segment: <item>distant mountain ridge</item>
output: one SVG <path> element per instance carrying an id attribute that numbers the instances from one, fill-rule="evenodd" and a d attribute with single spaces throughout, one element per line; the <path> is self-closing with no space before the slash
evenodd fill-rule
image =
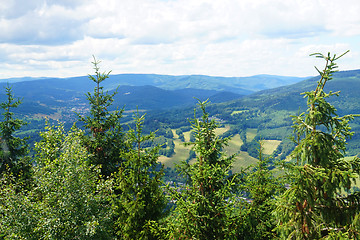
<path id="1" fill-rule="evenodd" d="M 301 78 L 261 75 L 244 78 L 235 78 L 200 76 L 177 76 L 146 74 L 122 74 L 120 75 L 112 75 L 103 84 L 106 91 L 112 92 L 118 90 L 114 98 L 113 109 L 117 107 L 121 108 L 125 106 L 125 110 L 132 110 L 137 109 L 147 111 L 147 120 L 155 124 L 171 124 L 176 128 L 189 125 L 187 119 L 193 116 L 197 98 L 201 100 L 209 99 L 213 104 L 209 106 L 209 112 L 223 122 L 230 125 L 233 135 L 249 129 L 257 134 L 255 140 L 261 139 L 278 140 L 283 141 L 282 145 L 283 149 L 281 154 L 286 153 L 291 147 L 286 139 L 291 135 L 291 130 L 292 121 L 290 116 L 306 110 L 306 101 L 300 93 L 313 90 L 319 77 Z M 77 116 L 73 113 L 87 114 L 89 106 L 85 96 L 85 92 L 93 92 L 95 83 L 85 76 L 70 78 L 49 78 L 17 80 L 9 84 L 12 86 L 14 95 L 23 99 L 23 104 L 15 111 L 28 119 L 36 119 L 46 117 L 70 123 L 77 120 Z M 334 73 L 334 79 L 327 83 L 325 91 L 341 91 L 339 98 L 334 96 L 329 99 L 338 110 L 339 115 L 351 113 L 360 114 L 360 70 L 351 70 Z M 351 125 L 355 133 L 349 144 L 350 154 L 357 154 L 360 147 L 360 118 L 356 118 Z M 0 103 L 5 100 L 5 91 L 0 92 Z M 4 81 L 0 82 L 0 86 L 7 86 Z M 130 114 L 125 112 L 126 118 L 130 118 Z M 274 88 L 269 86 L 279 86 Z"/>
<path id="2" fill-rule="evenodd" d="M 295 77 L 290 77 L 271 75 L 258 75 L 247 77 L 220 77 L 201 75 L 182 75 L 178 76 L 151 74 L 118 74 L 109 76 L 111 77 L 102 83 L 105 89 L 112 90 L 122 85 L 135 86 L 144 86 L 149 85 L 168 90 L 176 90 L 188 88 L 231 92 L 243 95 L 247 95 L 257 91 L 274 88 L 299 82 L 307 78 Z M 61 78 L 30 78 L 28 77 L 20 78 L 0 79 L 0 82 L 18 83 L 21 82 L 36 82 L 40 81 L 44 85 L 51 85 L 52 88 L 61 88 L 83 92 L 91 91 L 92 85 L 87 76 L 79 76 L 81 77 Z"/>
<path id="3" fill-rule="evenodd" d="M 263 90 L 286 85 L 303 80 L 304 78 L 278 76 L 270 75 L 258 75 L 250 77 L 217 77 L 201 75 L 184 75 L 178 76 L 151 74 L 118 74 L 112 75 L 101 84 L 105 90 L 112 92 L 118 90 L 113 106 L 122 108 L 124 105 L 126 109 L 134 109 L 139 108 L 145 110 L 165 109 L 193 105 L 196 103 L 195 97 L 203 100 L 210 99 L 211 102 L 218 103 L 241 98 L 242 96 L 249 95 L 255 92 Z M 83 108 L 87 104 L 85 93 L 94 91 L 95 83 L 90 80 L 88 76 L 78 76 L 80 77 L 62 78 L 34 78 L 28 77 L 20 78 L 0 79 L 0 86 L 6 86 L 8 82 L 12 86 L 14 95 L 23 99 L 24 104 L 17 110 L 27 115 L 34 113 L 41 114 L 47 114 L 61 111 L 62 113 L 66 110 Z M 0 93 L 0 100 L 4 102 L 4 94 Z"/>
<path id="4" fill-rule="evenodd" d="M 291 117 L 307 110 L 306 100 L 302 93 L 314 90 L 320 77 L 316 76 L 294 84 L 271 89 L 263 90 L 241 98 L 210 105 L 208 109 L 210 115 L 222 120 L 223 123 L 230 125 L 230 130 L 227 136 L 243 133 L 249 129 L 257 135 L 250 141 L 254 141 L 254 146 L 259 147 L 255 142 L 261 139 L 272 140 L 277 140 L 282 141 L 277 152 L 284 157 L 288 155 L 294 146 L 289 138 L 294 133 L 291 127 L 293 124 Z M 339 96 L 332 96 L 327 99 L 337 110 L 337 114 L 341 116 L 349 114 L 355 114 L 360 115 L 360 70 L 339 71 L 333 75 L 333 79 L 327 83 L 324 90 L 327 92 L 331 91 L 336 92 L 340 91 Z M 168 110 L 161 113 L 154 111 L 148 113 L 147 117 L 153 121 L 158 120 L 178 128 L 187 124 L 183 119 L 192 117 L 194 107 L 172 110 Z M 350 122 L 351 130 L 355 132 L 351 139 L 347 139 L 348 143 L 347 148 L 347 154 L 352 155 L 360 155 L 360 117 L 356 117 Z M 254 151 L 256 155 L 258 151 Z"/>

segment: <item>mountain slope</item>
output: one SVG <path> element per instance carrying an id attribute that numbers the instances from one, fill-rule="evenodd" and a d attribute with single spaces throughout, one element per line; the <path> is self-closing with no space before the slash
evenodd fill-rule
<path id="1" fill-rule="evenodd" d="M 132 86 L 144 86 L 149 85 L 168 90 L 176 90 L 188 88 L 231 92 L 243 95 L 247 95 L 257 91 L 273 88 L 290 84 L 301 81 L 306 78 L 289 77 L 269 75 L 259 75 L 248 77 L 219 77 L 200 75 L 185 75 L 177 76 L 150 74 L 119 74 L 115 75 L 110 75 L 110 78 L 103 82 L 104 89 L 111 90 L 115 89 L 119 86 L 127 85 Z M 37 84 L 41 83 L 45 87 L 49 87 L 84 92 L 91 91 L 92 85 L 87 76 L 79 76 L 81 77 L 63 78 L 41 78 L 39 79 L 25 78 L 21 81 L 21 78 L 0 80 L 0 82 L 8 82 L 13 83 L 17 82 L 24 82 L 25 85 Z"/>
<path id="2" fill-rule="evenodd" d="M 198 98 L 202 100 L 209 98 L 214 102 L 223 102 L 239 98 L 243 95 L 247 95 L 255 91 L 299 81 L 302 78 L 261 75 L 240 78 L 230 77 L 216 77 L 197 75 L 172 76 L 167 75 L 145 74 L 119 74 L 109 76 L 111 77 L 102 83 L 105 90 L 113 91 L 117 88 L 121 93 L 117 95 L 115 100 L 114 105 L 118 107 L 127 106 L 127 108 L 133 109 L 137 106 L 143 109 L 162 109 L 195 104 L 196 100 L 193 98 Z M 0 80 L 0 86 L 5 86 L 9 81 L 13 89 L 14 95 L 23 97 L 24 105 L 32 107 L 21 107 L 19 110 L 25 114 L 37 113 L 44 114 L 58 112 L 60 107 L 62 112 L 71 109 L 86 110 L 84 106 L 86 102 L 84 95 L 87 92 L 92 92 L 95 85 L 87 76 L 79 76 L 81 77 L 63 78 L 17 78 Z M 0 100 L 4 97 L 0 93 Z"/>
<path id="3" fill-rule="evenodd" d="M 295 115 L 306 110 L 306 100 L 301 93 L 315 89 L 319 77 L 314 77 L 295 84 L 278 88 L 261 91 L 232 101 L 209 105 L 208 109 L 211 115 L 216 117 L 231 126 L 228 135 L 245 134 L 249 129 L 256 134 L 251 147 L 257 146 L 256 141 L 260 139 L 277 140 L 283 141 L 278 150 L 283 157 L 288 155 L 293 146 L 288 137 L 292 135 L 292 120 L 291 115 Z M 334 79 L 327 83 L 325 91 L 340 91 L 339 97 L 333 96 L 328 99 L 338 110 L 337 113 L 341 116 L 348 114 L 360 114 L 360 70 L 355 70 L 351 71 L 345 71 L 334 74 Z M 169 111 L 162 113 L 149 113 L 148 117 L 154 119 L 158 119 L 172 127 L 177 128 L 182 126 L 186 126 L 187 122 L 179 117 L 187 118 L 191 118 L 193 110 L 189 108 L 173 111 Z M 356 117 L 351 124 L 352 129 L 355 133 L 351 140 L 348 141 L 348 154 L 355 155 L 360 152 L 360 117 Z M 256 147 L 254 151 L 256 153 Z"/>

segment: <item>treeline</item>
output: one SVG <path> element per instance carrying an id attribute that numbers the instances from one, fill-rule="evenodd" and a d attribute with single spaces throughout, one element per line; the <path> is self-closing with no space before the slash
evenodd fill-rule
<path id="1" fill-rule="evenodd" d="M 182 179 L 173 176 L 175 182 L 163 182 L 164 168 L 158 162 L 159 153 L 172 147 L 174 142 L 168 142 L 166 137 L 156 139 L 153 131 L 144 132 L 145 116 L 135 112 L 132 121 L 126 127 L 120 124 L 124 109 L 109 111 L 116 93 L 104 92 L 101 83 L 109 77 L 109 73 L 100 73 L 98 62 L 94 57 L 95 75 L 89 77 L 95 84 L 94 92 L 86 94 L 91 108 L 88 116 L 78 115 L 78 123 L 68 130 L 61 124 L 47 124 L 33 150 L 34 154 L 30 155 L 26 140 L 14 135 L 26 123 L 14 117 L 12 110 L 20 105 L 21 101 L 15 98 L 10 87 L 5 88 L 7 99 L 0 105 L 3 110 L 3 119 L 0 123 L 1 146 L 0 157 L 0 239 L 358 239 L 360 235 L 360 194 L 354 184 L 360 173 L 360 158 L 344 159 L 346 139 L 352 136 L 349 125 L 354 115 L 338 116 L 334 107 L 326 99 L 339 93 L 325 93 L 324 87 L 336 70 L 337 56 L 315 54 L 327 62 L 315 90 L 303 93 L 307 99 L 307 111 L 292 117 L 294 151 L 290 154 L 292 161 L 280 161 L 264 156 L 260 142 L 258 143 L 257 164 L 236 174 L 232 174 L 231 167 L 235 155 L 227 156 L 223 151 L 231 136 L 217 136 L 215 130 L 221 125 L 209 115 L 207 102 L 199 102 L 188 128 L 179 129 L 176 133 L 180 139 L 183 131 L 193 130 L 190 141 L 184 144 L 192 146 L 191 154 L 197 160 L 191 165 L 186 158 L 177 169 Z M 162 135 L 172 136 L 172 131 L 164 128 Z M 246 134 L 239 134 L 245 143 Z"/>

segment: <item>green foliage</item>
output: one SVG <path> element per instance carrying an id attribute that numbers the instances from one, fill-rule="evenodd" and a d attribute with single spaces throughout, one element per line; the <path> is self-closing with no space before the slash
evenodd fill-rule
<path id="1" fill-rule="evenodd" d="M 284 191 L 284 186 L 279 179 L 274 177 L 273 173 L 269 169 L 271 166 L 271 158 L 263 156 L 263 150 L 261 140 L 257 143 L 259 147 L 258 152 L 258 163 L 251 169 L 246 172 L 244 179 L 244 191 L 248 193 L 248 197 L 251 201 L 246 208 L 246 212 L 244 214 L 243 212 L 245 229 L 243 235 L 245 239 L 275 239 L 276 235 L 273 230 L 276 225 L 276 220 L 272 214 L 272 212 L 276 207 L 275 197 L 280 195 Z"/>
<path id="2" fill-rule="evenodd" d="M 123 110 L 116 110 L 110 113 L 108 109 L 111 106 L 114 100 L 113 98 L 116 92 L 112 94 L 104 93 L 103 87 L 99 85 L 109 77 L 110 72 L 108 73 L 100 73 L 98 64 L 101 63 L 94 58 L 94 62 L 93 63 L 95 71 L 95 76 L 89 75 L 89 78 L 97 84 L 92 95 L 89 91 L 86 95 L 90 105 L 90 115 L 86 116 L 79 116 L 79 120 L 84 123 L 84 126 L 89 132 L 84 138 L 83 142 L 91 156 L 91 164 L 100 165 L 102 175 L 109 176 L 116 171 L 120 164 L 121 163 L 120 152 L 123 147 L 123 132 L 120 124 L 120 120 L 122 117 Z"/>
<path id="3" fill-rule="evenodd" d="M 28 147 L 26 140 L 15 136 L 15 132 L 20 129 L 24 125 L 27 123 L 19 119 L 14 118 L 14 114 L 12 111 L 13 108 L 16 108 L 22 103 L 20 99 L 15 99 L 12 93 L 12 90 L 10 86 L 6 86 L 6 92 L 7 100 L 0 104 L 0 106 L 3 110 L 3 120 L 0 124 L 0 140 L 1 144 L 0 155 L 0 175 L 6 171 L 10 171 L 13 175 L 17 179 L 21 178 L 26 181 L 30 180 L 30 167 L 29 157 L 26 156 L 29 152 Z"/>
<path id="4" fill-rule="evenodd" d="M 196 114 L 191 123 L 195 136 L 195 142 L 189 142 L 188 145 L 192 145 L 192 149 L 196 154 L 196 163 L 190 165 L 184 161 L 179 171 L 184 175 L 188 177 L 188 181 L 186 185 L 178 188 L 169 188 L 172 198 L 176 203 L 176 207 L 169 221 L 169 239 L 231 239 L 235 237 L 238 223 L 236 219 L 239 208 L 236 207 L 236 200 L 232 194 L 235 186 L 235 176 L 229 176 L 229 172 L 233 160 L 233 156 L 228 157 L 224 156 L 222 149 L 227 143 L 229 138 L 219 138 L 215 133 L 215 129 L 219 126 L 214 120 L 210 120 L 208 114 L 205 109 L 207 102 L 198 102 L 203 115 L 201 119 L 196 118 Z"/>
<path id="5" fill-rule="evenodd" d="M 110 182 L 98 179 L 99 169 L 88 165 L 89 155 L 81 143 L 83 132 L 75 128 L 70 133 L 65 133 L 62 126 L 55 128 L 48 126 L 45 132 L 41 133 L 43 140 L 36 144 L 37 160 L 38 165 L 34 169 L 34 187 L 30 190 L 17 193 L 13 190 L 18 186 L 11 184 L 3 187 L 0 192 L 0 229 L 6 239 L 111 239 L 111 207 L 106 201 L 110 195 Z M 7 182 L 9 178 L 4 178 L 1 180 Z"/>
<path id="6" fill-rule="evenodd" d="M 125 161 L 121 165 L 118 172 L 114 174 L 115 191 L 120 193 L 113 197 L 112 201 L 114 209 L 117 214 L 116 226 L 117 234 L 124 239 L 156 239 L 151 227 L 163 217 L 166 204 L 164 192 L 161 188 L 162 183 L 161 179 L 163 175 L 163 169 L 158 170 L 157 167 L 158 152 L 161 147 L 159 145 L 149 148 L 143 148 L 141 143 L 154 140 L 155 136 L 154 133 L 147 135 L 142 135 L 142 129 L 144 120 L 144 116 L 139 116 L 139 112 L 134 115 L 135 129 L 130 129 L 125 136 L 126 151 L 122 151 L 122 156 Z"/>
<path id="7" fill-rule="evenodd" d="M 13 112 L 22 102 L 15 99 L 10 86 L 6 88 L 5 101 L 0 105 L 4 119 L 0 124 L 1 145 L 0 161 L 0 239 L 269 239 L 360 239 L 360 193 L 354 183 L 359 179 L 360 167 L 360 158 L 344 158 L 349 137 L 360 140 L 360 133 L 352 134 L 349 123 L 356 115 L 338 116 L 349 112 L 344 107 L 338 112 L 336 108 L 346 102 L 349 109 L 359 111 L 358 101 L 349 102 L 350 96 L 328 102 L 328 97 L 338 96 L 340 92 L 325 92 L 325 86 L 341 87 L 351 94 L 357 94 L 353 86 L 346 86 L 348 74 L 337 76 L 341 81 L 332 78 L 337 68 L 335 62 L 342 56 L 314 54 L 326 60 L 326 64 L 314 91 L 307 91 L 313 84 L 310 80 L 297 85 L 296 89 L 304 89 L 307 100 L 307 112 L 292 117 L 294 134 L 293 141 L 284 139 L 291 130 L 289 114 L 294 114 L 298 108 L 300 96 L 294 95 L 295 90 L 283 88 L 253 95 L 227 104 L 212 105 L 199 101 L 200 115 L 196 110 L 189 127 L 186 117 L 191 118 L 192 109 L 178 109 L 162 113 L 154 112 L 150 118 L 135 114 L 132 122 L 129 116 L 129 129 L 125 134 L 120 123 L 123 110 L 111 111 L 116 91 L 112 94 L 103 91 L 103 85 L 110 73 L 99 73 L 99 62 L 94 58 L 95 75 L 89 77 L 96 85 L 93 93 L 86 94 L 90 107 L 89 116 L 77 116 L 86 131 L 68 127 L 61 124 L 52 127 L 48 123 L 35 146 L 34 166 L 29 164 L 28 150 L 25 140 L 19 137 L 29 133 L 34 134 L 34 128 L 23 128 L 25 122 L 15 118 Z M 273 155 L 283 159 L 291 153 L 292 160 L 282 163 L 281 169 L 275 169 L 276 174 L 283 174 L 289 188 L 285 190 L 281 181 L 273 175 L 271 158 L 264 157 L 261 143 L 257 153 L 259 135 L 268 140 L 283 140 Z M 228 152 L 238 152 L 242 142 L 241 149 L 259 158 L 258 163 L 250 170 L 233 175 L 231 171 L 234 155 L 226 156 L 223 149 L 227 146 Z M 169 157 L 175 154 L 184 161 L 179 168 L 181 175 L 168 167 L 165 172 L 158 160 L 159 154 Z M 221 136 L 217 136 L 219 125 L 214 119 L 220 119 L 232 125 Z M 184 132 L 190 140 L 185 146 L 192 146 L 191 151 L 178 143 L 185 140 Z M 360 130 L 360 119 L 352 123 L 353 130 Z M 168 185 L 165 192 L 162 188 L 162 178 L 166 178 Z M 34 121 L 37 129 L 43 129 L 43 121 Z M 229 139 L 233 135 L 243 140 L 235 143 Z M 351 145 L 354 156 L 358 152 L 356 143 Z M 175 140 L 172 128 L 180 138 Z M 167 204 L 166 193 L 172 201 Z M 154 130 L 161 137 L 155 138 Z M 300 111 L 305 108 L 300 104 Z"/>
<path id="8" fill-rule="evenodd" d="M 348 122 L 353 119 L 355 115 L 348 115 L 341 117 L 337 115 L 335 107 L 325 100 L 329 97 L 340 94 L 336 92 L 324 93 L 325 84 L 332 79 L 332 75 L 336 70 L 337 66 L 335 62 L 342 56 L 329 55 L 315 54 L 316 57 L 323 58 L 326 62 L 325 70 L 319 72 L 321 77 L 315 90 L 303 93 L 307 99 L 308 111 L 292 118 L 295 136 L 293 140 L 297 145 L 292 153 L 294 161 L 285 165 L 291 186 L 279 200 L 276 212 L 278 220 L 278 230 L 284 238 L 293 239 L 308 239 L 331 238 L 335 236 L 345 235 L 349 238 L 358 238 L 359 225 L 354 223 L 358 217 L 360 206 L 360 197 L 358 193 L 352 194 L 344 194 L 351 186 L 357 177 L 360 170 L 360 160 L 356 158 L 349 160 L 344 159 L 346 147 L 346 139 L 353 136 Z"/>

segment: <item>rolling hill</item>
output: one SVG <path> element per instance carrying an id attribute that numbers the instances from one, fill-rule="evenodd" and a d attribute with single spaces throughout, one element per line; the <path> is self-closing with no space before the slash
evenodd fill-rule
<path id="1" fill-rule="evenodd" d="M 232 145 L 241 146 L 242 152 L 246 151 L 252 156 L 256 156 L 256 141 L 263 139 L 272 143 L 276 142 L 276 149 L 270 150 L 283 158 L 287 156 L 294 146 L 288 138 L 292 133 L 292 120 L 290 116 L 305 110 L 306 101 L 300 93 L 314 89 L 318 77 L 304 79 L 294 78 L 293 84 L 284 86 L 285 82 L 291 82 L 288 77 L 270 80 L 268 75 L 253 76 L 258 80 L 242 78 L 243 83 L 236 82 L 234 78 L 225 78 L 202 76 L 170 76 L 147 74 L 141 75 L 137 74 L 110 76 L 103 88 L 112 92 L 116 89 L 119 94 L 115 95 L 114 107 L 125 107 L 125 111 L 137 108 L 147 111 L 146 123 L 148 128 L 146 131 L 162 129 L 178 129 L 189 130 L 188 118 L 195 116 L 193 110 L 196 103 L 195 97 L 201 100 L 209 99 L 212 103 L 208 108 L 209 113 L 228 126 L 228 130 L 222 134 L 226 136 L 235 135 L 241 138 L 241 144 L 235 141 Z M 16 110 L 30 120 L 35 116 L 45 116 L 70 122 L 76 119 L 74 112 L 86 113 L 88 107 L 85 95 L 88 91 L 93 92 L 94 84 L 86 77 L 78 77 L 64 79 L 52 78 L 17 80 L 11 84 L 15 95 L 23 98 L 23 104 Z M 339 115 L 354 113 L 360 113 L 360 70 L 338 72 L 334 75 L 334 79 L 327 84 L 326 91 L 341 91 L 340 97 L 333 97 L 329 100 L 337 107 Z M 360 148 L 360 121 L 357 117 L 351 125 L 355 133 L 348 145 L 349 155 L 357 155 Z M 30 131 L 33 127 L 31 123 L 26 129 Z M 0 93 L 0 100 L 4 101 L 4 95 Z M 246 81 L 250 81 L 248 87 L 244 87 Z M 268 88 L 272 85 L 279 86 L 275 88 Z M 6 85 L 3 80 L 0 85 Z M 243 95 L 238 93 L 243 91 Z"/>
<path id="2" fill-rule="evenodd" d="M 118 74 L 109 76 L 111 77 L 102 83 L 105 90 L 113 90 L 120 86 L 128 85 L 129 86 L 144 86 L 149 85 L 167 90 L 177 90 L 189 88 L 194 89 L 212 90 L 219 91 L 227 91 L 243 95 L 247 95 L 260 90 L 268 89 L 291 84 L 302 81 L 307 78 L 267 75 L 259 75 L 247 77 L 220 77 L 200 75 L 182 75 L 178 76 L 150 74 Z M 93 89 L 92 85 L 87 76 L 79 76 L 81 77 L 61 78 L 30 78 L 28 77 L 20 78 L 0 79 L 0 83 L 8 83 L 15 84 L 22 82 L 23 86 L 27 85 L 28 86 L 32 85 L 35 86 L 39 84 L 46 88 L 65 89 L 80 92 L 87 92 Z"/>
<path id="3" fill-rule="evenodd" d="M 294 84 L 277 88 L 260 91 L 242 98 L 236 99 L 231 101 L 213 104 L 208 107 L 208 111 L 223 122 L 230 125 L 230 129 L 226 135 L 230 135 L 243 134 L 251 130 L 255 132 L 255 139 L 242 148 L 253 152 L 253 156 L 256 155 L 256 142 L 260 139 L 282 141 L 275 152 L 286 158 L 294 146 L 289 139 L 292 134 L 292 120 L 291 115 L 295 115 L 306 110 L 306 100 L 301 93 L 315 88 L 318 77 L 314 77 Z M 329 101 L 338 109 L 337 113 L 341 116 L 347 114 L 360 114 L 360 70 L 338 72 L 334 74 L 334 79 L 327 83 L 325 91 L 340 91 L 340 95 L 329 98 Z M 184 119 L 193 117 L 193 108 L 183 108 L 185 109 L 173 111 L 171 110 L 161 113 L 157 112 L 156 114 L 149 113 L 147 117 L 157 119 L 174 128 L 184 126 L 188 123 L 178 117 L 182 115 Z M 357 155 L 360 151 L 360 118 L 357 116 L 351 124 L 352 129 L 355 133 L 352 138 L 348 140 L 348 155 Z M 168 116 L 166 118 L 161 116 Z"/>
<path id="4" fill-rule="evenodd" d="M 103 82 L 103 86 L 106 91 L 112 92 L 117 89 L 118 93 L 114 103 L 114 107 L 121 107 L 126 106 L 127 109 L 134 109 L 138 107 L 143 110 L 168 109 L 175 107 L 194 105 L 196 101 L 194 97 L 204 100 L 208 98 L 217 103 L 237 99 L 257 91 L 300 81 L 302 78 L 265 75 L 239 78 L 229 77 L 216 77 L 197 75 L 176 76 L 149 74 L 120 74 L 116 75 L 111 75 L 110 78 Z M 26 115 L 37 114 L 53 114 L 59 111 L 69 113 L 69 110 L 73 110 L 86 111 L 86 103 L 85 93 L 93 91 L 95 84 L 86 76 L 66 78 L 31 78 L 27 77 L 21 78 L 4 79 L 0 80 L 0 86 L 4 87 L 7 83 L 11 84 L 14 95 L 22 98 L 24 103 L 17 111 Z M 0 100 L 3 101 L 4 95 L 0 95 Z"/>

